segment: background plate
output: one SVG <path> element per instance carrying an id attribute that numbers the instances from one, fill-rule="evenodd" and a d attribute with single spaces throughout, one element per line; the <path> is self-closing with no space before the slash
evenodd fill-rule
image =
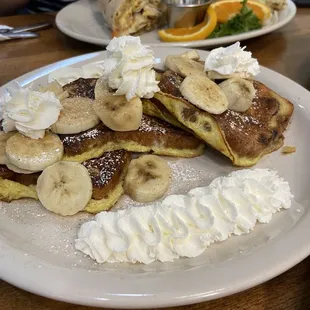
<path id="1" fill-rule="evenodd" d="M 60 11 L 56 17 L 56 24 L 60 30 L 69 36 L 81 41 L 102 45 L 107 45 L 111 39 L 111 32 L 105 23 L 104 19 L 98 8 L 96 0 L 81 0 L 71 4 Z M 169 43 L 161 42 L 158 37 L 156 31 L 154 31 L 141 35 L 142 44 L 143 43 L 153 47 L 163 46 L 170 47 L 207 47 L 226 44 L 234 42 L 248 39 L 263 35 L 276 30 L 282 27 L 289 22 L 296 15 L 296 5 L 290 0 L 288 0 L 288 4 L 286 8 L 280 12 L 278 22 L 273 25 L 264 27 L 264 28 L 241 34 L 219 38 L 187 42 Z"/>
<path id="2" fill-rule="evenodd" d="M 74 239 L 81 223 L 93 217 L 83 213 L 72 217 L 61 217 L 48 212 L 37 203 L 29 200 L 10 203 L 0 203 L 0 278 L 16 286 L 40 295 L 69 302 L 95 306 L 119 308 L 145 308 L 182 305 L 221 297 L 241 291 L 261 283 L 285 271 L 305 258 L 310 252 L 310 236 L 309 189 L 310 179 L 308 154 L 310 150 L 309 142 L 310 123 L 309 92 L 289 79 L 269 69 L 263 68 L 257 79 L 294 103 L 295 107 L 292 123 L 286 133 L 286 145 L 297 146 L 297 152 L 290 155 L 283 155 L 278 151 L 264 157 L 256 167 L 266 167 L 278 170 L 280 175 L 289 181 L 295 198 L 291 209 L 276 214 L 270 224 L 259 224 L 251 234 L 231 238 L 224 242 L 212 246 L 201 256 L 191 259 L 181 259 L 171 263 L 153 263 L 149 265 L 111 264 L 97 264 L 74 249 Z M 169 193 L 184 193 L 190 188 L 200 185 L 207 185 L 215 177 L 225 175 L 234 169 L 229 161 L 218 153 L 207 150 L 204 155 L 193 159 L 169 159 L 173 174 L 173 180 Z M 46 83 L 48 73 L 58 68 L 72 65 L 78 67 L 84 64 L 104 60 L 105 51 L 81 56 L 62 61 L 34 71 L 16 79 L 22 85 Z M 154 49 L 159 68 L 166 55 L 182 53 L 185 49 L 169 48 Z M 124 196 L 119 203 L 120 207 L 135 204 Z M 0 88 L 1 96 L 10 83 Z M 208 52 L 200 51 L 201 57 L 205 58 Z"/>

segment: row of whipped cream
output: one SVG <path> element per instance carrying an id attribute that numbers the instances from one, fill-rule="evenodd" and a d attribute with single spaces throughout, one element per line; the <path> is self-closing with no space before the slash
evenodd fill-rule
<path id="1" fill-rule="evenodd" d="M 257 169 L 253 170 L 241 170 L 233 172 L 226 177 L 220 177 L 214 180 L 209 186 L 192 189 L 187 195 L 170 195 L 162 201 L 143 207 L 133 207 L 113 212 L 101 212 L 91 221 L 84 223 L 80 228 L 75 244 L 76 249 L 88 255 L 99 263 L 107 262 L 111 263 L 120 262 L 141 263 L 148 264 L 157 260 L 163 262 L 172 261 L 181 257 L 195 257 L 203 253 L 207 247 L 214 243 L 223 241 L 232 235 L 239 235 L 251 232 L 257 222 L 264 223 L 270 222 L 273 214 L 282 209 L 290 209 L 292 196 L 288 183 L 278 176 L 276 172 L 266 169 Z"/>
<path id="2" fill-rule="evenodd" d="M 153 69 L 155 65 L 155 59 L 153 51 L 146 46 L 142 45 L 139 37 L 126 36 L 118 38 L 113 38 L 107 48 L 107 59 L 101 62 L 86 65 L 81 68 L 76 68 L 70 67 L 62 68 L 51 73 L 48 78 L 49 82 L 56 79 L 62 86 L 80 77 L 89 78 L 95 78 L 103 75 L 108 81 L 109 86 L 113 89 L 116 89 L 116 95 L 126 95 L 127 99 L 129 100 L 136 96 L 143 98 L 149 98 L 153 97 L 154 93 L 159 91 L 158 84 L 155 78 L 155 73 Z M 221 75 L 226 76 L 236 74 L 246 78 L 251 78 L 259 74 L 260 68 L 257 59 L 253 58 L 251 52 L 245 51 L 245 47 L 240 48 L 240 41 L 230 46 L 213 49 L 206 58 L 205 63 L 205 72 L 215 72 Z"/>
<path id="3" fill-rule="evenodd" d="M 104 61 L 85 65 L 80 68 L 67 67 L 56 70 L 48 75 L 48 82 L 55 80 L 62 86 L 75 80 L 81 77 L 86 78 L 97 78 L 101 76 L 107 80 L 109 87 L 115 90 L 115 95 L 125 95 L 128 101 L 134 97 L 147 98 L 151 98 L 159 89 L 154 70 L 155 60 L 154 53 L 149 47 L 142 44 L 139 37 L 126 36 L 112 39 L 107 48 L 107 57 Z M 56 122 L 62 108 L 61 103 L 54 93 L 50 92 L 42 93 L 31 89 L 31 88 L 24 89 L 20 88 L 8 90 L 7 95 L 0 97 L 0 119 L 3 120 L 3 128 L 5 132 L 16 130 L 33 139 L 38 139 L 43 137 L 46 129 Z M 251 77 L 259 73 L 259 66 L 257 60 L 252 58 L 250 52 L 244 51 L 244 48 L 240 48 L 240 43 L 238 42 L 233 45 L 226 48 L 218 48 L 210 52 L 205 61 L 205 71 L 216 72 L 222 75 L 228 75 L 242 72 L 246 74 L 242 77 Z"/>

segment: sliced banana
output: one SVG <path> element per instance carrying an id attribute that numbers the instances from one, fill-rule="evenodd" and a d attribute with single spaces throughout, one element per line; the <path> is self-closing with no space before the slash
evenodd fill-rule
<path id="1" fill-rule="evenodd" d="M 183 81 L 180 86 L 180 91 L 183 97 L 191 103 L 199 108 L 212 114 L 220 114 L 227 110 L 228 106 L 228 101 L 224 93 L 218 85 L 205 76 L 200 75 L 191 75 L 186 77 Z"/>
<path id="2" fill-rule="evenodd" d="M 229 104 L 227 108 L 237 112 L 244 112 L 249 109 L 252 104 L 254 98 L 256 94 L 256 91 L 253 85 L 253 82 L 251 81 L 239 78 L 232 78 L 226 80 L 219 84 L 219 86 L 225 94 L 228 100 Z"/>
<path id="3" fill-rule="evenodd" d="M 170 182 L 171 170 L 167 162 L 163 159 L 155 155 L 144 155 L 136 159 L 132 160 L 128 168 L 128 171 L 124 183 L 124 187 L 125 193 L 129 195 L 132 199 L 138 202 L 151 202 L 156 200 L 163 196 L 167 190 Z"/>
<path id="4" fill-rule="evenodd" d="M 141 100 L 137 97 L 129 101 L 123 96 L 119 96 L 115 95 L 108 86 L 107 81 L 101 77 L 97 82 L 95 88 L 95 101 L 92 106 L 94 111 L 103 123 L 109 128 L 115 131 L 131 131 L 136 130 L 139 128 L 141 121 L 143 112 L 143 108 Z"/>
<path id="5" fill-rule="evenodd" d="M 36 140 L 26 137 L 19 133 L 15 134 L 8 139 L 6 145 L 6 156 L 9 162 L 10 163 L 21 169 L 29 170 L 34 172 L 40 171 L 53 164 L 61 160 L 63 156 L 63 145 L 59 137 L 52 133 L 47 132 L 43 138 Z"/>
<path id="6" fill-rule="evenodd" d="M 61 101 L 69 97 L 69 93 L 68 92 L 63 90 L 62 86 L 55 80 L 45 85 L 43 85 L 39 87 L 38 91 L 41 92 L 47 92 L 49 91 L 55 93 L 56 97 Z"/>
<path id="7" fill-rule="evenodd" d="M 60 161 L 50 166 L 44 170 L 38 179 L 36 188 L 38 197 L 43 206 L 50 211 L 64 216 L 73 215 L 84 209 L 91 198 L 92 194 L 92 182 L 87 170 L 83 165 L 75 162 L 68 162 Z"/>
<path id="8" fill-rule="evenodd" d="M 190 59 L 197 61 L 201 60 L 200 59 L 200 56 L 198 52 L 195 50 L 189 50 L 191 51 L 186 51 L 186 52 L 181 54 L 180 56 Z"/>
<path id="9" fill-rule="evenodd" d="M 100 121 L 98 117 L 92 108 L 93 100 L 88 98 L 78 97 L 73 98 L 68 98 L 62 101 L 62 106 L 63 108 L 60 113 L 58 120 L 51 127 L 52 132 L 59 134 L 76 134 L 92 128 L 97 125 Z"/>
<path id="10" fill-rule="evenodd" d="M 182 56 L 176 56 L 170 55 L 166 57 L 165 62 L 165 66 L 169 69 L 177 73 L 183 77 L 200 74 L 205 75 L 204 70 L 204 66 L 203 64 L 192 59 L 181 55 Z"/>
<path id="11" fill-rule="evenodd" d="M 6 165 L 8 169 L 16 173 L 21 174 L 32 174 L 38 172 L 40 171 L 32 171 L 24 169 L 19 168 L 16 166 L 10 163 L 7 163 Z"/>
<path id="12" fill-rule="evenodd" d="M 109 128 L 115 131 L 133 131 L 138 129 L 140 125 L 142 117 L 143 109 L 142 103 L 140 98 L 136 97 L 128 101 L 125 96 L 109 95 L 95 100 L 93 107 L 95 112 L 103 123 Z"/>
<path id="13" fill-rule="evenodd" d="M 6 143 L 9 138 L 17 132 L 15 131 L 6 133 L 2 131 L 0 131 L 0 165 L 5 165 L 9 162 L 8 161 L 5 153 Z"/>

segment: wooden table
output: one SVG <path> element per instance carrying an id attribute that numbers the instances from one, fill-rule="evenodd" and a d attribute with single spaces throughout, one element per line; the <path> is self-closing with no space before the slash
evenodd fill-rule
<path id="1" fill-rule="evenodd" d="M 295 310 L 310 309 L 310 256 L 304 261 L 285 273 L 266 283 L 238 294 L 217 300 L 189 306 L 172 308 L 179 310 L 212 310 L 234 310 L 248 309 L 261 310 L 282 309 Z M 282 73 L 310 90 L 310 8 L 298 9 L 296 18 L 287 26 L 271 34 L 244 42 L 261 64 Z M 55 28 L 41 31 L 41 38 L 22 41 L 15 41 L 0 43 L 0 85 L 5 83 L 25 73 L 53 62 L 77 55 L 100 50 L 100 47 L 76 41 L 62 34 Z M 0 310 L 41 310 L 45 309 L 76 310 L 90 310 L 94 308 L 72 305 L 37 296 L 14 287 L 0 280 Z M 54 15 L 39 14 L 35 15 L 0 18 L 0 24 L 15 26 L 47 20 L 54 21 Z"/>

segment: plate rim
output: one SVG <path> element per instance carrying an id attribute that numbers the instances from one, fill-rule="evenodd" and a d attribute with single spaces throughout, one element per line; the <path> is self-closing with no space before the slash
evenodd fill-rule
<path id="1" fill-rule="evenodd" d="M 172 294 L 163 298 L 158 295 L 151 295 L 143 298 L 139 297 L 134 297 L 129 300 L 118 295 L 119 294 L 110 295 L 86 297 L 79 291 L 75 294 L 66 297 L 57 291 L 49 291 L 44 286 L 39 283 L 34 282 L 29 285 L 29 278 L 33 274 L 33 270 L 38 266 L 24 266 L 25 258 L 22 250 L 13 248 L 8 245 L 0 232 L 0 250 L 7 249 L 16 254 L 17 259 L 21 259 L 20 264 L 16 267 L 13 260 L 8 259 L 3 263 L 6 258 L 0 257 L 0 278 L 7 282 L 23 289 L 39 295 L 54 299 L 72 303 L 90 306 L 121 308 L 135 307 L 133 308 L 163 307 L 185 305 L 214 299 L 237 293 L 262 283 L 284 272 L 306 258 L 310 253 L 310 243 L 305 232 L 306 231 L 310 232 L 310 228 L 305 221 L 310 218 L 310 214 L 305 214 L 298 224 L 289 231 L 283 234 L 273 242 L 268 243 L 264 248 L 269 248 L 273 250 L 277 253 L 276 257 L 272 257 L 268 258 L 273 265 L 268 268 L 264 267 L 259 274 L 252 272 L 252 278 L 248 274 L 243 276 L 243 280 L 235 286 L 229 287 L 211 292 L 201 292 L 188 294 L 184 292 Z M 22 85 L 28 84 L 35 79 L 50 72 L 60 67 L 67 66 L 91 59 L 98 56 L 104 55 L 107 52 L 96 52 L 74 57 L 57 62 L 40 68 L 25 74 L 14 80 L 20 81 Z M 302 86 L 282 75 L 270 69 L 261 66 L 263 72 L 267 75 L 273 74 L 276 77 L 287 80 L 295 88 L 297 87 L 301 97 L 310 98 L 310 92 Z M 288 238 L 292 240 L 290 249 L 293 254 L 284 258 L 283 245 L 287 243 Z M 44 272 L 46 268 L 48 272 L 63 268 L 46 263 L 47 267 L 40 268 L 39 272 Z M 235 260 L 232 266 L 237 265 L 242 267 L 242 260 Z M 32 255 L 28 255 L 27 259 L 33 259 L 38 261 L 37 263 L 42 260 Z M 10 81 L 1 87 L 0 92 L 5 88 L 13 81 Z M 294 238 L 298 235 L 300 237 L 300 230 L 304 232 L 302 238 Z M 226 269 L 231 267 L 231 261 L 224 266 Z M 303 106 L 309 113 L 310 111 L 310 106 Z M 184 51 L 184 49 L 178 48 L 171 48 L 174 50 Z M 263 253 L 258 248 L 258 254 L 262 256 Z M 281 261 L 276 259 L 282 254 Z M 155 53 L 161 50 L 154 48 Z M 206 54 L 206 51 L 200 51 L 201 54 Z M 250 257 L 255 254 L 251 254 L 243 257 Z M 69 273 L 76 272 L 73 268 Z M 44 262 L 39 262 L 43 266 Z M 262 263 L 258 261 L 258 266 Z M 221 269 L 221 265 L 217 268 Z M 20 275 L 24 272 L 23 276 Z"/>
<path id="2" fill-rule="evenodd" d="M 253 38 L 267 34 L 281 28 L 287 24 L 293 19 L 296 14 L 297 10 L 295 3 L 291 0 L 287 0 L 287 5 L 285 9 L 290 13 L 281 21 L 273 25 L 267 27 L 252 31 L 235 35 L 218 38 L 210 39 L 188 42 L 169 42 L 147 43 L 148 46 L 155 47 L 209 47 L 232 43 L 237 41 L 241 41 Z M 111 39 L 104 39 L 92 37 L 87 36 L 73 31 L 69 29 L 62 24 L 62 20 L 63 16 L 70 7 L 70 6 L 74 6 L 79 3 L 88 1 L 90 0 L 80 0 L 71 4 L 70 4 L 58 12 L 56 16 L 55 22 L 58 29 L 65 34 L 77 40 L 98 45 L 103 46 L 107 45 Z"/>

